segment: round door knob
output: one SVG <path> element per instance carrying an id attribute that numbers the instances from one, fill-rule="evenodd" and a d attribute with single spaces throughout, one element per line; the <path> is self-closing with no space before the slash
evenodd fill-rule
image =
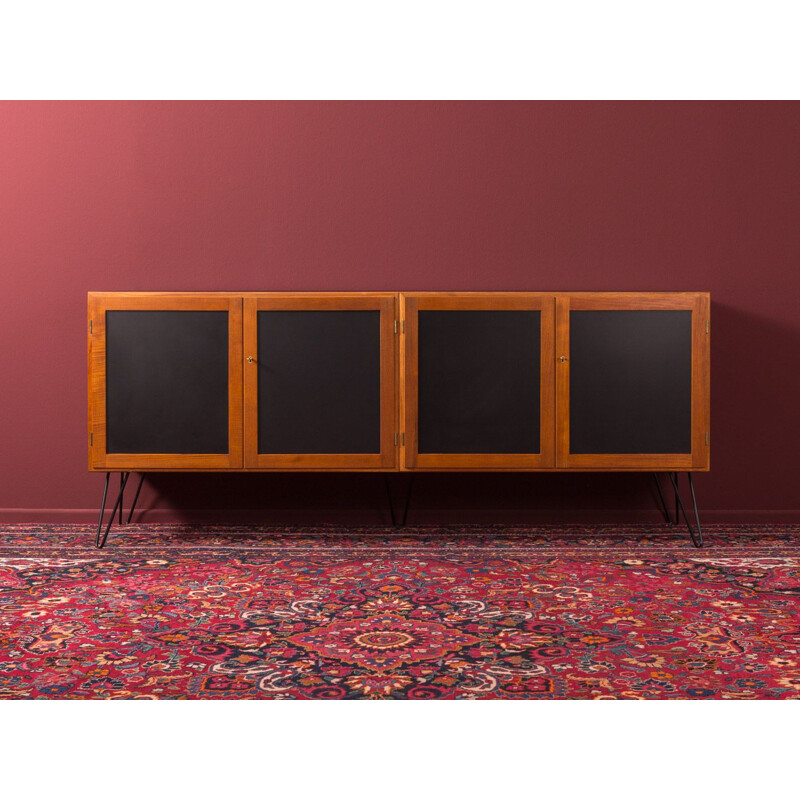
<path id="1" fill-rule="evenodd" d="M 251 363 L 255 362 L 254 361 L 254 358 L 252 357 L 247 357 L 247 361 Z"/>
<path id="2" fill-rule="evenodd" d="M 567 357 L 562 355 L 559 360 L 563 363 L 568 361 L 568 359 Z"/>

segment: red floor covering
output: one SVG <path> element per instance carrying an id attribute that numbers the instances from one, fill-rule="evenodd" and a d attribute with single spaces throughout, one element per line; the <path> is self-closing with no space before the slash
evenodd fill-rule
<path id="1" fill-rule="evenodd" d="M 133 525 L 113 530 L 105 550 L 95 550 L 91 525 L 17 525 L 0 528 L 0 698 L 190 698 L 607 699 L 616 698 L 800 699 L 800 526 L 706 526 L 707 547 L 693 549 L 684 528 L 655 526 L 355 528 L 276 528 Z"/>

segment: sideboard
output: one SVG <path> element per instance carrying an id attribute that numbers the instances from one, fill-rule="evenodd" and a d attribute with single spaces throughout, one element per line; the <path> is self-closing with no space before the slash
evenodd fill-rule
<path id="1" fill-rule="evenodd" d="M 125 486 L 131 471 L 141 473 L 129 520 L 146 471 L 368 471 L 381 472 L 460 471 L 642 471 L 654 473 L 663 512 L 671 522 L 658 475 L 666 472 L 675 491 L 677 524 L 680 510 L 696 547 L 703 543 L 691 473 L 710 469 L 710 297 L 708 293 L 556 292 L 392 292 L 274 293 L 89 292 L 88 299 L 88 416 L 89 470 L 107 473 L 96 542 L 102 547 L 118 510 L 121 522 Z M 108 523 L 102 532 L 110 474 L 120 472 L 120 489 Z M 678 473 L 687 472 L 695 520 L 692 526 L 679 491 Z"/>

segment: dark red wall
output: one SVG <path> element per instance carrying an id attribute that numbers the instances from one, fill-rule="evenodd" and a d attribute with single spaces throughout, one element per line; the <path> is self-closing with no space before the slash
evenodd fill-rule
<path id="1" fill-rule="evenodd" d="M 174 102 L 0 103 L 0 342 L 2 457 L 0 461 L 0 519 L 83 520 L 99 502 L 102 476 L 86 473 L 85 293 L 89 290 L 706 290 L 712 292 L 712 471 L 696 481 L 708 520 L 800 520 L 796 463 L 800 449 L 800 103 L 534 102 Z M 656 519 L 651 489 L 642 475 L 420 476 L 411 510 L 413 520 Z M 204 508 L 231 520 L 237 509 L 271 509 L 250 515 L 268 521 L 343 519 L 366 522 L 383 519 L 383 486 L 378 476 L 161 476 L 142 495 L 150 520 Z"/>

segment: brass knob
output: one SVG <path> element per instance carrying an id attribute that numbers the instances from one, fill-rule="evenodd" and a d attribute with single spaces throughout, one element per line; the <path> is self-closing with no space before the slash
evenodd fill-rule
<path id="1" fill-rule="evenodd" d="M 562 355 L 559 360 L 563 363 L 568 361 L 568 359 L 567 357 Z"/>
<path id="2" fill-rule="evenodd" d="M 247 361 L 251 363 L 255 362 L 254 361 L 254 358 L 252 357 L 247 357 Z"/>

